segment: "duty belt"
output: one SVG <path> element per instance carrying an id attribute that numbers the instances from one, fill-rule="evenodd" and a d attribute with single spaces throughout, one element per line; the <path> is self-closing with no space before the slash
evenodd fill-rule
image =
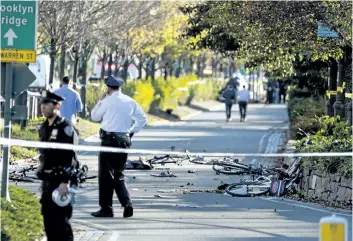
<path id="1" fill-rule="evenodd" d="M 102 129 L 100 129 L 100 138 L 102 138 L 106 136 L 112 135 L 118 137 L 129 137 L 129 133 L 123 132 L 108 132 Z"/>

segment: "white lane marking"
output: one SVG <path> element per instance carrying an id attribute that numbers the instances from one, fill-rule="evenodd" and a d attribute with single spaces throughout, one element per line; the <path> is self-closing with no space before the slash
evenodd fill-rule
<path id="1" fill-rule="evenodd" d="M 84 220 L 78 219 L 74 218 L 76 219 L 72 219 L 72 223 L 76 223 L 84 225 L 88 227 L 97 229 L 102 230 L 107 230 L 107 227 L 102 225 L 93 223 L 94 222 L 89 222 Z"/>
<path id="2" fill-rule="evenodd" d="M 314 211 L 318 211 L 320 212 L 332 214 L 335 213 L 335 214 L 350 217 L 352 217 L 352 214 L 347 214 L 341 212 L 343 211 L 337 211 L 337 212 L 326 210 L 322 208 L 317 208 L 309 206 L 304 204 L 300 204 L 299 202 L 288 201 L 282 200 L 281 201 L 276 198 L 268 198 L 260 197 L 261 200 L 264 200 L 272 202 L 284 204 L 298 207 L 306 209 L 309 209 Z"/>
<path id="3" fill-rule="evenodd" d="M 111 235 L 107 241 L 117 241 L 120 235 L 119 236 L 119 232 L 115 231 L 113 231 Z"/>
<path id="4" fill-rule="evenodd" d="M 267 132 L 268 133 L 264 134 L 260 140 L 258 148 L 257 153 L 261 153 L 263 148 L 265 138 L 271 133 Z M 251 161 L 251 164 L 255 164 L 257 162 L 257 158 L 253 158 Z"/>

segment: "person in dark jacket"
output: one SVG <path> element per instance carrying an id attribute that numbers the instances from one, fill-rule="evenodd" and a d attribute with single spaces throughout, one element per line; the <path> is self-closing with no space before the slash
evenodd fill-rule
<path id="1" fill-rule="evenodd" d="M 288 86 L 286 82 L 284 80 L 282 83 L 281 81 L 280 88 L 280 103 L 281 103 L 283 99 L 283 103 L 285 104 L 286 102 L 286 98 Z"/>
<path id="2" fill-rule="evenodd" d="M 44 149 L 43 147 L 40 151 L 40 165 L 37 172 L 38 179 L 42 180 L 42 189 L 41 202 L 45 233 L 47 237 L 47 241 L 74 241 L 72 228 L 69 221 L 72 215 L 73 209 L 71 203 L 62 207 L 53 201 L 52 196 L 53 191 L 59 189 L 59 194 L 62 198 L 66 198 L 69 193 L 69 185 L 77 185 L 77 180 L 74 179 L 70 173 L 75 170 L 78 166 L 77 156 L 75 152 L 71 150 L 53 149 Z M 41 110 L 46 119 L 40 127 L 39 131 L 40 141 L 45 142 L 54 142 L 70 144 L 74 144 L 78 142 L 78 138 L 77 133 L 70 122 L 59 116 L 60 103 L 64 98 L 48 91 L 43 91 L 42 94 Z"/>
<path id="3" fill-rule="evenodd" d="M 233 85 L 229 84 L 225 90 L 223 94 L 224 99 L 225 97 L 226 114 L 226 119 L 227 121 L 231 121 L 231 112 L 232 106 L 235 100 L 235 95 L 236 97 L 235 91 Z"/>

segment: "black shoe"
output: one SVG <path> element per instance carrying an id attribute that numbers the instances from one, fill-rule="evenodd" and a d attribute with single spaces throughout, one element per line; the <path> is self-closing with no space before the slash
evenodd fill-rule
<path id="1" fill-rule="evenodd" d="M 133 216 L 133 208 L 132 206 L 128 206 L 124 208 L 123 216 L 124 218 L 128 218 Z"/>
<path id="2" fill-rule="evenodd" d="M 92 212 L 91 215 L 95 217 L 114 217 L 114 215 L 112 211 L 104 211 L 101 209 L 95 212 Z"/>

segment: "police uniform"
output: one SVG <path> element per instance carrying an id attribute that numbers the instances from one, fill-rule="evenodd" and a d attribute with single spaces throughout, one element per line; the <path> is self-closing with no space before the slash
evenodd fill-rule
<path id="1" fill-rule="evenodd" d="M 41 197 L 42 213 L 44 221 L 44 226 L 48 241 L 73 241 L 73 234 L 70 222 L 69 221 L 72 215 L 72 204 L 62 207 L 58 206 L 52 199 L 52 194 L 54 190 L 58 188 L 61 183 L 71 183 L 71 185 L 77 185 L 77 180 L 73 179 L 66 172 L 69 168 L 72 170 L 78 167 L 77 157 L 75 152 L 71 150 L 53 149 L 40 149 L 40 160 L 41 164 L 37 174 L 38 178 L 42 180 L 42 195 Z M 39 131 L 40 141 L 45 142 L 52 142 L 74 144 L 78 142 L 77 133 L 70 123 L 58 115 L 51 126 L 47 119 L 40 127 Z M 42 96 L 42 103 L 51 102 L 58 105 L 63 99 L 55 94 L 48 91 L 43 91 Z"/>
<path id="2" fill-rule="evenodd" d="M 147 120 L 146 116 L 138 104 L 133 99 L 117 90 L 110 95 L 99 101 L 91 112 L 91 119 L 94 121 L 101 121 L 100 137 L 101 139 L 101 146 L 124 148 L 130 148 L 131 142 L 131 137 L 137 132 L 146 124 Z M 118 197 L 119 201 L 124 208 L 124 217 L 131 217 L 133 214 L 132 203 L 125 181 L 123 172 L 126 166 L 127 154 L 121 153 L 113 153 L 101 152 L 99 156 L 99 200 L 100 210 L 91 214 L 95 217 L 113 217 L 113 209 L 112 202 L 114 189 Z M 124 81 L 112 75 L 105 79 L 105 84 L 109 87 L 120 87 Z M 135 121 L 132 126 L 133 119 Z"/>

